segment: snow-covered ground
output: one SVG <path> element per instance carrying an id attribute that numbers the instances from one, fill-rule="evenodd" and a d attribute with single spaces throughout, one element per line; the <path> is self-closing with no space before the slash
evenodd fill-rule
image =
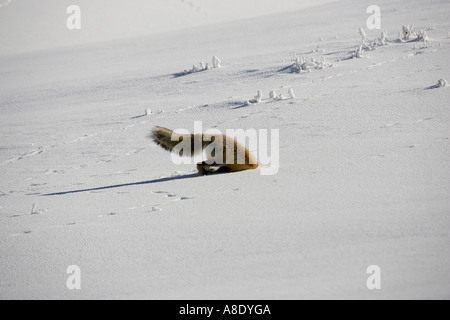
<path id="1" fill-rule="evenodd" d="M 320 4 L 329 3 L 338 0 L 315 0 L 314 2 L 305 0 L 168 0 L 131 0 L 127 1 L 95 0 L 0 0 L 0 37 L 1 41 L 0 54 L 21 52 L 107 41 L 177 30 L 191 27 L 206 26 L 220 22 L 231 21 L 309 7 Z M 74 4 L 80 6 L 82 19 L 80 31 L 70 33 L 66 27 L 67 11 L 68 7 Z"/>
<path id="2" fill-rule="evenodd" d="M 380 1 L 382 30 L 368 30 L 366 26 L 368 2 L 343 0 L 321 6 L 257 17 L 145 36 L 0 56 L 0 299 L 109 298 L 168 299 L 251 299 L 354 298 L 363 299 L 450 298 L 450 87 L 434 87 L 440 78 L 450 81 L 450 3 L 446 1 Z M 280 129 L 280 170 L 275 176 L 262 176 L 259 170 L 225 175 L 197 176 L 194 165 L 175 166 L 169 154 L 145 137 L 155 125 L 194 130 L 194 121 L 202 121 L 204 129 Z M 364 52 L 362 58 L 352 58 L 361 41 L 359 28 L 364 28 L 369 39 L 375 39 L 386 29 L 390 43 Z M 427 31 L 429 43 L 395 41 L 406 23 Z M 182 76 L 173 76 L 202 62 L 209 63 L 216 54 L 224 67 Z M 68 290 L 66 269 L 73 264 L 81 268 L 81 290 Z M 381 290 L 369 290 L 366 285 L 368 265 L 381 267 Z M 287 96 L 291 87 L 297 98 L 278 101 L 269 98 L 270 89 Z M 296 72 L 295 60 L 326 62 L 308 64 L 310 71 Z M 245 105 L 260 90 L 264 93 L 262 103 Z M 0 9 L 0 15 L 7 9 L 22 2 L 18 0 Z M 146 116 L 146 108 L 154 112 Z"/>

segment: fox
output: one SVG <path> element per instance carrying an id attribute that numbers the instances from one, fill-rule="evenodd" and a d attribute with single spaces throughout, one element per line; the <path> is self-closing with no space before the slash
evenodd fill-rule
<path id="1" fill-rule="evenodd" d="M 207 156 L 207 160 L 197 164 L 197 170 L 200 175 L 205 175 L 219 173 L 229 173 L 257 169 L 259 164 L 256 159 L 245 146 L 240 143 L 235 139 L 223 134 L 218 135 L 210 134 L 179 134 L 167 128 L 157 126 L 153 128 L 148 137 L 164 149 L 171 152 L 178 152 L 179 156 L 189 156 L 194 157 L 207 148 L 213 147 L 215 153 L 215 150 L 222 150 L 224 160 L 218 163 L 214 160 L 212 155 Z M 186 140 L 190 141 L 190 152 L 184 152 L 183 148 L 179 151 L 176 147 L 179 143 Z M 201 148 L 194 148 L 194 141 L 201 141 Z M 231 154 L 234 160 L 230 164 L 229 157 Z M 222 142 L 222 146 L 216 144 Z M 242 154 L 244 158 L 242 162 Z"/>

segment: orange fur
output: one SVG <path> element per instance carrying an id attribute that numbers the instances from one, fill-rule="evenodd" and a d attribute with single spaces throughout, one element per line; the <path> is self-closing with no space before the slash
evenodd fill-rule
<path id="1" fill-rule="evenodd" d="M 221 136 L 222 144 L 223 156 L 222 158 L 224 163 L 210 163 L 207 161 L 197 164 L 198 172 L 203 175 L 222 172 L 235 172 L 259 168 L 256 160 L 247 148 L 238 142 L 237 140 L 222 134 Z M 191 145 L 191 156 L 195 156 L 197 150 L 194 149 L 194 144 L 195 138 L 201 138 L 197 135 L 190 134 L 186 135 L 180 135 L 175 133 L 170 129 L 159 127 L 155 127 L 149 136 L 152 139 L 159 145 L 172 153 L 174 149 L 183 139 L 190 139 Z M 219 136 L 202 134 L 201 136 L 202 146 L 202 150 L 214 143 Z M 233 156 L 233 163 L 226 163 L 227 153 L 232 148 Z M 239 163 L 238 159 L 244 155 L 244 163 Z M 184 156 L 183 152 L 180 151 L 179 155 Z"/>

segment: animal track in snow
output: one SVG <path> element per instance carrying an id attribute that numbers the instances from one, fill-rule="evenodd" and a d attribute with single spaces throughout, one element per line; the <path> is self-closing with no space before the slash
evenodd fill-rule
<path id="1" fill-rule="evenodd" d="M 138 148 L 140 149 L 135 149 L 131 151 L 126 153 L 127 156 L 129 156 L 140 152 L 146 149 L 144 148 Z"/>
<path id="2" fill-rule="evenodd" d="M 385 125 L 380 127 L 380 129 L 384 129 L 393 127 L 398 125 L 401 123 L 396 122 L 398 123 L 389 123 Z"/>
<path id="3" fill-rule="evenodd" d="M 104 214 L 97 215 L 97 217 L 101 218 L 106 217 L 112 217 L 118 215 L 118 213 L 116 212 L 112 212 L 114 211 Z"/>
<path id="4" fill-rule="evenodd" d="M 24 231 L 23 231 L 19 233 L 15 233 L 10 235 L 12 237 L 18 237 L 18 236 L 31 234 L 34 231 L 30 230 L 26 230 Z"/>
<path id="5" fill-rule="evenodd" d="M 423 118 L 425 119 L 420 119 L 416 121 L 419 122 L 420 124 L 420 122 L 433 120 L 433 118 Z"/>
<path id="6" fill-rule="evenodd" d="M 152 208 L 147 211 L 148 212 L 159 212 L 164 210 L 160 207 L 158 206 L 157 206 L 153 206 Z"/>
<path id="7" fill-rule="evenodd" d="M 3 160 L 2 166 L 4 166 L 21 160 L 25 158 L 31 157 L 37 155 L 38 155 L 44 152 L 44 148 L 40 149 L 27 152 L 17 157 L 4 161 Z"/>
<path id="8" fill-rule="evenodd" d="M 165 191 L 152 191 L 152 194 L 155 194 L 164 195 L 165 198 L 172 199 L 172 201 L 181 201 L 194 199 L 194 197 L 183 196 L 179 196 L 173 193 L 172 193 Z"/>
<path id="9" fill-rule="evenodd" d="M 170 192 L 162 191 L 153 191 L 150 193 L 155 194 L 167 194 Z"/>
<path id="10" fill-rule="evenodd" d="M 68 143 L 77 143 L 92 137 L 94 137 L 98 134 L 86 134 L 88 135 L 84 135 L 73 140 Z"/>

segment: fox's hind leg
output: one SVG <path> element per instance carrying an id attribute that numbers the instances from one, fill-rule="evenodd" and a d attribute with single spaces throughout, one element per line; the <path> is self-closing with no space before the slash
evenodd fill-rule
<path id="1" fill-rule="evenodd" d="M 211 164 L 207 164 L 206 162 L 202 162 L 197 164 L 197 169 L 200 175 L 205 175 L 217 173 L 226 173 L 242 171 L 247 170 L 255 169 L 259 166 L 256 164 L 241 164 L 237 165 L 231 164 L 220 164 L 220 165 L 215 163 Z"/>
<path id="2" fill-rule="evenodd" d="M 214 163 L 212 164 L 207 164 L 206 162 L 202 162 L 197 164 L 197 169 L 199 173 L 199 174 L 204 175 L 212 174 L 222 172 L 228 172 L 228 170 L 223 171 L 223 167 L 220 165 Z"/>

